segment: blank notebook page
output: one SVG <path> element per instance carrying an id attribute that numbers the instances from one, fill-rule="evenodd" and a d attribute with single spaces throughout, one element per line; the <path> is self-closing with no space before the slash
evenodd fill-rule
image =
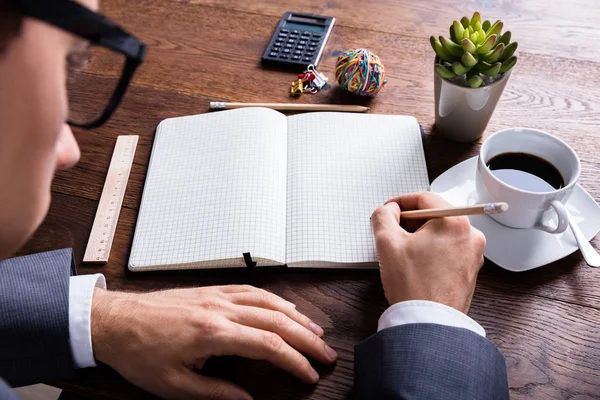
<path id="1" fill-rule="evenodd" d="M 429 181 L 419 125 L 413 117 L 403 116 L 369 115 L 332 113 L 315 113 L 288 117 L 288 161 L 287 242 L 286 260 L 288 264 L 299 263 L 310 263 L 301 266 L 327 266 L 321 263 L 373 263 L 377 261 L 370 219 L 373 211 L 391 197 L 417 191 L 429 190 Z M 309 262 L 322 262 L 318 265 Z"/>
<path id="2" fill-rule="evenodd" d="M 243 266 L 242 254 L 249 251 L 254 259 L 266 259 L 285 263 L 286 201 L 286 117 L 272 110 L 253 108 L 168 119 L 158 125 L 149 166 L 130 258 L 130 270 L 154 269 L 158 266 L 176 268 L 198 268 L 200 262 L 211 261 L 205 265 L 212 268 L 220 267 Z"/>

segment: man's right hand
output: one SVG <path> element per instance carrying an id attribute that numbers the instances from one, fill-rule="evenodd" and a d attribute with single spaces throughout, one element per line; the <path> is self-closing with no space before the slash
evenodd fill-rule
<path id="1" fill-rule="evenodd" d="M 91 318 L 92 324 L 92 343 L 96 359 L 111 366 L 130 382 L 156 395 L 169 399 L 251 399 L 250 395 L 238 386 L 224 380 L 202 376 L 192 370 L 200 370 L 211 356 L 236 355 L 252 359 L 266 360 L 295 375 L 306 383 L 314 384 L 320 378 L 302 353 L 324 363 L 334 363 L 338 356 L 321 338 L 323 330 L 298 311 L 293 304 L 269 292 L 249 286 L 233 286 L 228 286 L 173 290 L 141 294 L 111 292 L 95 288 Z"/>
<path id="2" fill-rule="evenodd" d="M 428 191 L 394 198 L 376 210 L 371 217 L 380 264 L 381 277 L 386 297 L 391 305 L 402 301 L 413 300 L 427 300 L 437 302 L 454 308 L 466 314 L 469 310 L 476 282 L 477 275 L 484 261 L 483 252 L 486 242 L 484 234 L 472 227 L 467 217 L 448 217 L 424 221 L 412 220 L 400 221 L 400 211 L 447 207 L 451 206 L 439 196 Z"/>

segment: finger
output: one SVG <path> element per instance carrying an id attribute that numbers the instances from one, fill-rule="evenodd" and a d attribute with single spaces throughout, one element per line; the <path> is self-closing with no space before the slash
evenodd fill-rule
<path id="1" fill-rule="evenodd" d="M 280 336 L 275 333 L 234 323 L 232 323 L 234 329 L 228 330 L 226 334 L 222 335 L 221 340 L 214 343 L 214 349 L 213 353 L 216 355 L 234 355 L 256 360 L 264 360 L 269 362 L 278 367 L 291 373 L 306 383 L 314 384 L 318 381 L 319 377 L 317 373 L 311 366 L 307 359 L 283 340 Z"/>
<path id="2" fill-rule="evenodd" d="M 320 337 L 324 335 L 324 330 L 303 314 L 298 311 L 293 304 L 270 292 L 263 290 L 259 290 L 257 291 L 231 294 L 228 298 L 233 304 L 256 307 L 276 311 L 280 311 L 304 327 L 311 330 Z"/>
<path id="3" fill-rule="evenodd" d="M 431 192 L 420 192 L 396 197 L 389 200 L 385 204 L 392 202 L 398 203 L 402 211 L 417 210 L 421 209 L 449 207 L 449 204 L 438 195 Z M 418 232 L 428 220 L 409 219 L 401 221 L 403 227 L 409 232 Z"/>
<path id="4" fill-rule="evenodd" d="M 478 251 L 483 252 L 486 246 L 486 238 L 483 232 L 472 226 L 471 227 L 476 245 L 477 252 Z"/>
<path id="5" fill-rule="evenodd" d="M 486 245 L 486 238 L 483 232 L 472 226 L 471 225 L 471 229 L 472 229 L 475 242 L 476 251 L 481 253 L 479 254 L 481 254 L 477 271 L 479 272 L 483 266 L 485 261 L 484 252 Z"/>
<path id="6" fill-rule="evenodd" d="M 242 284 L 244 285 L 233 285 L 215 286 L 213 287 L 223 292 L 224 293 L 238 293 L 251 292 L 263 290 L 250 285 Z"/>
<path id="7" fill-rule="evenodd" d="M 268 310 L 262 308 L 243 306 L 239 306 L 234 310 L 235 314 L 229 318 L 230 320 L 239 324 L 275 333 L 297 350 L 323 363 L 333 363 L 337 358 L 337 353 L 323 341 L 320 337 L 285 314 L 281 312 Z"/>
<path id="8" fill-rule="evenodd" d="M 395 197 L 387 201 L 386 204 L 393 202 L 398 203 L 402 211 L 426 209 L 431 208 L 439 208 L 448 207 L 451 205 L 437 194 L 432 192 L 419 192 Z"/>
<path id="9" fill-rule="evenodd" d="M 254 294 L 258 293 L 265 296 L 270 296 L 272 300 L 282 304 L 284 306 L 296 308 L 295 304 L 280 297 L 266 290 L 249 285 L 228 285 L 217 287 L 224 293 L 247 293 Z"/>
<path id="10" fill-rule="evenodd" d="M 400 226 L 400 208 L 398 204 L 394 202 L 391 202 L 377 208 L 373 213 L 371 217 L 371 220 L 373 231 L 376 237 L 381 233 L 390 233 L 393 235 L 398 234 L 396 235 L 405 234 L 404 230 Z"/>
<path id="11" fill-rule="evenodd" d="M 205 377 L 190 370 L 182 366 L 178 371 L 174 372 L 168 379 L 167 385 L 163 389 L 159 389 L 157 394 L 162 397 L 169 399 L 198 399 L 231 400 L 252 400 L 252 396 L 238 386 L 234 384 L 221 379 Z"/>

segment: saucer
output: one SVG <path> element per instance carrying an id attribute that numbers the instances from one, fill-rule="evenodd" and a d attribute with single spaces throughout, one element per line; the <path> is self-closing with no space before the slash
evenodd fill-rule
<path id="1" fill-rule="evenodd" d="M 529 270 L 551 263 L 565 257 L 578 250 L 577 243 L 569 227 L 563 234 L 551 234 L 535 229 L 515 229 L 507 227 L 498 223 L 487 215 L 469 216 L 473 226 L 485 234 L 487 243 L 484 253 L 485 257 L 499 266 L 511 271 L 518 272 Z M 431 185 L 431 191 L 439 194 L 447 201 L 455 206 L 473 205 L 477 200 L 475 189 L 475 173 L 477 166 L 477 157 L 473 157 L 453 167 L 438 177 Z M 566 206 L 572 219 L 578 224 L 587 240 L 591 240 L 600 230 L 600 207 L 594 200 L 580 185 L 576 185 Z"/>

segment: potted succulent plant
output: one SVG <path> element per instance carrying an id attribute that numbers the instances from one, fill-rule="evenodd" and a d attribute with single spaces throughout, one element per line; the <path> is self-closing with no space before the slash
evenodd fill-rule
<path id="1" fill-rule="evenodd" d="M 503 23 L 499 20 L 492 24 L 489 20 L 483 21 L 479 12 L 475 12 L 470 20 L 466 15 L 459 21 L 454 21 L 449 30 L 450 37 L 430 37 L 431 44 L 436 54 L 434 69 L 435 103 L 435 115 L 436 131 L 456 141 L 469 142 L 477 140 L 483 133 L 508 80 L 511 70 L 518 60 L 514 53 L 518 46 L 517 42 L 511 42 L 511 32 L 507 31 L 502 35 Z"/>

